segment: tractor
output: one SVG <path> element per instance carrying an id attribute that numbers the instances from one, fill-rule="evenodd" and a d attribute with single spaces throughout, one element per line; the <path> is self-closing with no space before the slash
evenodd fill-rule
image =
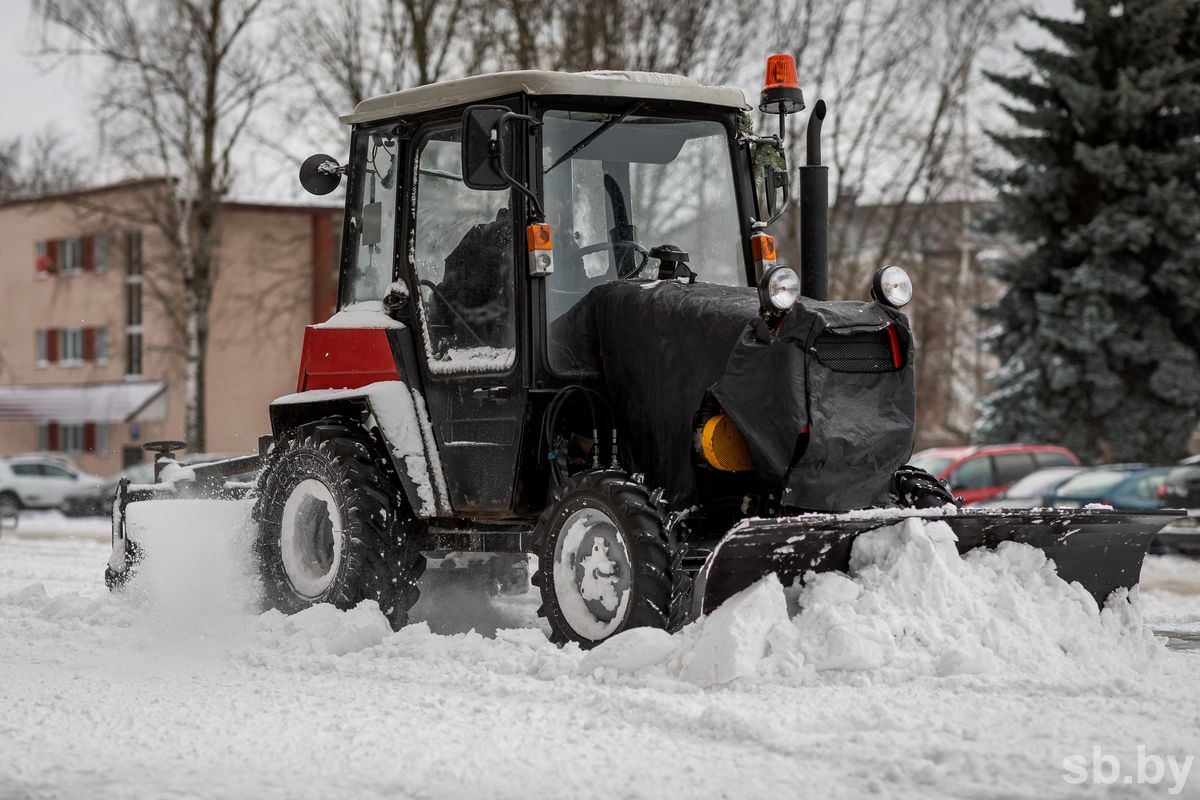
<path id="1" fill-rule="evenodd" d="M 136 572 L 141 549 L 126 525 L 129 504 L 198 483 L 218 491 L 223 476 L 261 467 L 253 493 L 254 544 L 267 603 L 288 613 L 322 602 L 345 608 L 374 599 L 396 628 L 406 623 L 429 554 L 516 554 L 537 556 L 533 578 L 554 641 L 592 647 L 631 627 L 677 629 L 773 571 L 788 585 L 811 571 L 846 570 L 855 537 L 910 515 L 946 520 L 963 551 L 1015 540 L 1043 549 L 1067 581 L 1079 581 L 1101 604 L 1117 589 L 1136 585 L 1147 543 L 1174 512 L 1127 514 L 1104 509 L 1022 512 L 960 510 L 945 485 L 908 464 L 914 442 L 916 342 L 903 308 L 914 285 L 902 267 L 882 266 L 860 300 L 827 299 L 828 170 L 819 153 L 825 102 L 815 103 L 807 122 L 807 163 L 797 168 L 801 241 L 798 267 L 781 264 L 769 228 L 793 206 L 792 177 L 783 165 L 785 120 L 806 108 L 791 56 L 771 56 L 759 107 L 779 133 L 754 133 L 744 92 L 675 76 L 630 72 L 507 71 L 412 88 L 362 101 L 343 121 L 351 128 L 348 164 L 319 153 L 302 163 L 299 181 L 312 194 L 327 194 L 347 180 L 337 314 L 305 329 L 296 393 L 274 400 L 259 456 L 179 469 L 172 456 L 180 443 L 157 443 L 158 483 L 118 487 L 107 581 L 118 589 Z"/>

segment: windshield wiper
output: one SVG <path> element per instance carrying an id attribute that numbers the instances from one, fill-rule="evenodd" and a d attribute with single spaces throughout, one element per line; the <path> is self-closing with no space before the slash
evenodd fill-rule
<path id="1" fill-rule="evenodd" d="M 573 146 L 550 166 L 544 170 L 544 174 L 548 173 L 555 168 L 578 153 L 614 126 L 622 121 L 642 107 L 643 103 L 636 102 L 618 115 L 611 116 L 597 128 L 587 135 Z"/>

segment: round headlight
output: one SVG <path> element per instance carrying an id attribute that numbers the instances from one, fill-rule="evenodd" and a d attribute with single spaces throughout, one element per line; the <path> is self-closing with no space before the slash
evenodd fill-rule
<path id="1" fill-rule="evenodd" d="M 912 281 L 906 271 L 900 267 L 888 265 L 882 267 L 876 271 L 873 282 L 872 291 L 872 297 L 878 302 L 884 303 L 895 308 L 903 307 L 911 300 L 913 293 Z"/>
<path id="2" fill-rule="evenodd" d="M 764 310 L 787 311 L 793 307 L 799 297 L 801 289 L 800 278 L 792 268 L 784 266 L 776 266 L 767 270 L 760 281 L 759 288 L 760 304 Z"/>

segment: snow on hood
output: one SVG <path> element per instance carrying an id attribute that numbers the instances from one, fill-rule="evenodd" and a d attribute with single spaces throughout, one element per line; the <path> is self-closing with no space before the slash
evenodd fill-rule
<path id="1" fill-rule="evenodd" d="M 392 318 L 387 312 L 383 302 L 378 300 L 369 300 L 348 305 L 333 315 L 327 321 L 311 326 L 317 328 L 325 329 L 340 328 L 396 328 L 401 329 L 405 327 L 402 323 Z"/>

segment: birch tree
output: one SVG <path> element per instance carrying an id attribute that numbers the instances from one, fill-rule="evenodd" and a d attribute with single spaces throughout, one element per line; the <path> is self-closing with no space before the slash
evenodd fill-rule
<path id="1" fill-rule="evenodd" d="M 120 162 L 119 167 L 132 176 L 170 176 L 169 190 L 144 196 L 156 198 L 135 216 L 165 242 L 166 256 L 160 291 L 151 294 L 159 299 L 184 354 L 185 434 L 189 448 L 200 452 L 206 448 L 206 371 L 209 334 L 209 312 L 220 263 L 221 203 L 231 190 L 237 160 L 257 115 L 285 74 L 263 26 L 275 11 L 265 0 L 34 0 L 34 13 L 40 21 L 41 53 L 62 59 L 81 59 L 102 69 L 94 101 L 105 150 Z"/>

